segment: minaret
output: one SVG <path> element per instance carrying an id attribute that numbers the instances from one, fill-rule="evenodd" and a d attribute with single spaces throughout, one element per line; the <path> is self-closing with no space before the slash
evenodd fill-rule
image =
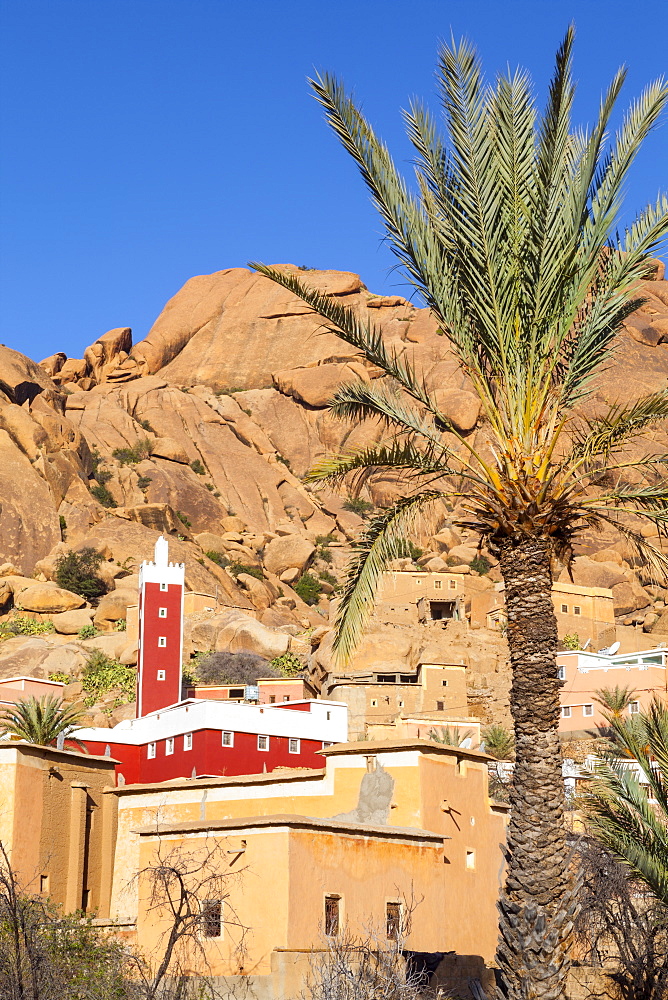
<path id="1" fill-rule="evenodd" d="M 184 564 L 168 563 L 168 541 L 162 534 L 155 544 L 154 561 L 141 563 L 139 575 L 139 632 L 137 714 L 138 718 L 181 701 L 181 672 L 183 633 Z"/>

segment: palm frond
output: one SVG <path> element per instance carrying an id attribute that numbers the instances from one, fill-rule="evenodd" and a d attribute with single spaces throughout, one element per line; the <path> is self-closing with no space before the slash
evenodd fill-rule
<path id="1" fill-rule="evenodd" d="M 358 421 L 376 418 L 387 428 L 392 428 L 399 432 L 415 434 L 443 449 L 443 440 L 439 428 L 456 433 L 449 422 L 443 415 L 436 411 L 436 424 L 429 411 L 421 413 L 414 408 L 407 405 L 407 401 L 390 386 L 366 383 L 361 381 L 341 385 L 330 400 L 329 407 L 332 415 L 345 420 Z"/>
<path id="2" fill-rule="evenodd" d="M 426 490 L 418 494 L 400 499 L 374 516 L 368 523 L 360 538 L 355 544 L 352 557 L 347 568 L 344 587 L 336 615 L 334 650 L 341 662 L 347 662 L 358 644 L 365 624 L 373 609 L 375 596 L 383 572 L 391 561 L 402 556 L 406 538 L 415 524 L 417 518 L 431 505 L 446 495 L 440 490 Z"/>
<path id="3" fill-rule="evenodd" d="M 366 476 L 369 472 L 383 468 L 400 470 L 409 473 L 411 477 L 422 476 L 441 477 L 451 475 L 453 471 L 447 466 L 448 450 L 440 448 L 432 448 L 422 451 L 416 448 L 412 440 L 402 441 L 395 441 L 364 447 L 346 454 L 324 457 L 306 473 L 305 482 L 333 487 L 338 486 L 345 477 L 354 474 Z M 354 477 L 351 485 L 356 489 L 356 482 Z"/>
<path id="4" fill-rule="evenodd" d="M 636 438 L 648 428 L 668 418 L 668 389 L 663 389 L 625 405 L 614 404 L 604 417 L 587 420 L 579 426 L 575 426 L 572 433 L 573 443 L 570 454 L 566 458 L 565 464 L 569 466 L 576 463 L 598 459 L 607 464 L 608 459 L 617 450 Z"/>

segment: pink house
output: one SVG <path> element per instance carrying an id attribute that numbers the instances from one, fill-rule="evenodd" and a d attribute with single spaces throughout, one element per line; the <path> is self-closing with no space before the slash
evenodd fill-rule
<path id="1" fill-rule="evenodd" d="M 17 676 L 0 680 L 0 704 L 15 704 L 20 701 L 34 697 L 38 699 L 47 696 L 61 698 L 64 684 L 60 682 L 39 679 L 34 677 Z"/>
<path id="2" fill-rule="evenodd" d="M 629 688 L 636 692 L 626 712 L 633 714 L 646 709 L 655 695 L 668 702 L 668 649 L 659 647 L 635 653 L 619 653 L 615 655 L 578 650 L 558 653 L 557 660 L 562 681 L 560 733 L 575 736 L 586 733 L 606 725 L 600 706 L 595 699 L 595 692 L 603 688 Z"/>

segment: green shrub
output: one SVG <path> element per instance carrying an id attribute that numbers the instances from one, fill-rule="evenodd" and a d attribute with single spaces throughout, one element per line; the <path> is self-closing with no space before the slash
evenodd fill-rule
<path id="1" fill-rule="evenodd" d="M 491 564 L 487 558 L 482 555 L 478 555 L 468 564 L 472 570 L 480 575 L 485 575 L 491 568 Z"/>
<path id="2" fill-rule="evenodd" d="M 115 624 L 114 629 L 118 632 L 125 632 L 127 629 L 127 619 L 119 619 Z"/>
<path id="3" fill-rule="evenodd" d="M 205 488 L 211 492 L 213 492 L 215 488 L 213 484 L 211 483 L 205 483 Z"/>
<path id="4" fill-rule="evenodd" d="M 409 558 L 415 561 L 423 555 L 423 550 L 414 544 L 412 540 L 408 539 L 402 539 L 399 545 L 398 554 L 398 558 Z"/>
<path id="5" fill-rule="evenodd" d="M 104 508 L 116 508 L 118 505 L 113 496 L 106 486 L 103 484 L 99 484 L 91 488 L 91 494 Z"/>
<path id="6" fill-rule="evenodd" d="M 342 505 L 345 510 L 352 512 L 363 518 L 367 516 L 374 508 L 373 504 L 359 497 L 348 497 L 347 499 Z"/>
<path id="7" fill-rule="evenodd" d="M 5 639 L 14 635 L 23 635 L 34 636 L 53 632 L 55 628 L 52 621 L 39 621 L 23 615 L 16 615 L 7 622 L 3 622 L 0 626 L 0 633 Z"/>
<path id="8" fill-rule="evenodd" d="M 112 456 L 118 460 L 121 465 L 126 465 L 135 464 L 150 456 L 153 446 L 149 438 L 142 438 L 135 445 L 122 448 L 113 449 Z"/>
<path id="9" fill-rule="evenodd" d="M 120 693 L 116 700 L 117 705 L 124 704 L 135 699 L 136 673 L 134 667 L 124 665 L 108 656 L 100 650 L 93 650 L 88 657 L 81 679 L 85 695 L 85 704 L 90 707 L 111 691 L 118 689 Z"/>
<path id="10" fill-rule="evenodd" d="M 145 430 L 149 432 L 154 433 L 154 429 L 150 423 L 147 419 L 141 419 L 137 421 L 141 427 Z"/>
<path id="11" fill-rule="evenodd" d="M 563 646 L 568 650 L 577 650 L 581 649 L 580 644 L 579 636 L 576 632 L 571 634 L 567 634 L 563 637 L 562 642 Z"/>
<path id="12" fill-rule="evenodd" d="M 286 457 L 279 453 L 277 453 L 276 456 L 277 460 L 283 464 L 289 469 L 290 469 L 290 463 L 288 459 Z"/>
<path id="13" fill-rule="evenodd" d="M 328 583 L 333 586 L 337 586 L 338 582 L 335 576 L 327 570 L 325 570 L 318 573 L 318 575 L 320 580 Z"/>
<path id="14" fill-rule="evenodd" d="M 83 639 L 87 639 L 92 638 L 98 635 L 99 633 L 96 627 L 91 623 L 82 627 L 78 633 L 78 638 Z"/>
<path id="15" fill-rule="evenodd" d="M 295 677 L 302 673 L 305 669 L 304 665 L 297 655 L 289 651 L 270 660 L 269 666 L 280 673 L 283 677 Z"/>
<path id="16" fill-rule="evenodd" d="M 59 525 L 62 536 L 67 531 L 67 523 L 65 518 L 62 514 L 59 517 Z"/>
<path id="17" fill-rule="evenodd" d="M 208 550 L 205 554 L 208 558 L 219 566 L 223 568 L 229 564 L 229 560 L 227 558 L 223 553 L 212 550 Z"/>
<path id="18" fill-rule="evenodd" d="M 188 517 L 180 511 L 177 511 L 176 514 L 179 519 L 187 528 L 191 528 L 192 524 Z"/>
<path id="19" fill-rule="evenodd" d="M 265 579 L 262 570 L 258 567 L 253 567 L 235 561 L 229 564 L 228 570 L 235 578 L 242 574 L 246 574 L 261 580 Z"/>
<path id="20" fill-rule="evenodd" d="M 190 465 L 191 469 L 198 475 L 206 475 L 207 471 L 204 465 L 199 459 L 195 459 Z"/>
<path id="21" fill-rule="evenodd" d="M 77 594 L 88 600 L 93 600 L 103 595 L 106 590 L 105 584 L 96 574 L 104 558 L 102 553 L 91 547 L 86 547 L 77 552 L 73 551 L 59 557 L 55 566 L 55 576 L 58 586 Z"/>
<path id="22" fill-rule="evenodd" d="M 320 581 L 315 577 L 309 573 L 304 573 L 297 581 L 294 585 L 293 589 L 304 602 L 309 605 L 316 604 L 322 591 L 322 587 Z"/>
<path id="23" fill-rule="evenodd" d="M 150 485 L 152 481 L 151 477 L 143 475 L 138 477 L 137 485 L 140 490 L 145 491 Z"/>
<path id="24" fill-rule="evenodd" d="M 71 682 L 72 678 L 67 674 L 63 672 L 59 671 L 54 671 L 47 676 L 50 681 L 57 682 L 67 684 Z"/>

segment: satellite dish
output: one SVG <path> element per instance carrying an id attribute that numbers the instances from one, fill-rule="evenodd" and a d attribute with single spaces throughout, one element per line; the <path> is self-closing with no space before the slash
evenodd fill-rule
<path id="1" fill-rule="evenodd" d="M 583 647 L 582 646 L 582 651 L 586 651 L 589 646 L 590 646 L 591 642 L 591 638 L 588 638 Z"/>
<path id="2" fill-rule="evenodd" d="M 612 656 L 619 650 L 620 646 L 620 642 L 616 641 L 611 645 L 598 650 L 599 655 Z"/>

